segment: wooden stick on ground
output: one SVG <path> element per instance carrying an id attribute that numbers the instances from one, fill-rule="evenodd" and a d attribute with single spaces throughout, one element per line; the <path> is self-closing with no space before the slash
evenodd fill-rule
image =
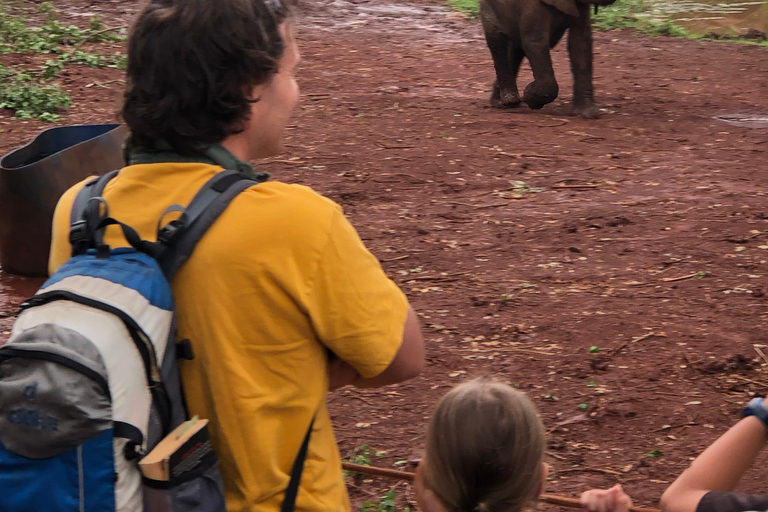
<path id="1" fill-rule="evenodd" d="M 356 472 L 373 476 L 379 476 L 398 479 L 402 480 L 413 481 L 415 477 L 414 473 L 396 470 L 349 463 L 350 462 L 342 462 L 342 467 L 344 470 Z M 583 508 L 579 499 L 549 494 L 543 494 L 539 496 L 539 501 L 555 505 L 572 508 Z M 660 512 L 660 509 L 633 506 L 628 509 L 632 512 Z"/>

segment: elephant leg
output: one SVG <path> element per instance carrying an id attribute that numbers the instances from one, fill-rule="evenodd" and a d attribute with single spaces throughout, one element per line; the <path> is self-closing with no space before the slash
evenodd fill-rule
<path id="1" fill-rule="evenodd" d="M 511 47 L 509 38 L 495 27 L 486 27 L 485 32 L 486 41 L 492 56 L 497 79 L 494 84 L 490 102 L 491 106 L 498 108 L 514 107 L 520 104 L 520 100 L 516 82 L 517 73 L 522 57 L 522 50 Z M 516 62 L 515 56 L 520 54 Z"/>
<path id="2" fill-rule="evenodd" d="M 534 76 L 534 81 L 527 85 L 524 91 L 523 99 L 531 109 L 539 109 L 557 98 L 559 89 L 552 66 L 550 54 L 550 42 L 551 36 L 548 31 L 534 25 L 528 25 L 529 29 L 522 34 L 523 48 L 525 55 L 528 59 Z"/>
<path id="3" fill-rule="evenodd" d="M 594 102 L 593 75 L 593 46 L 592 33 L 589 9 L 589 5 L 579 5 L 580 15 L 575 21 L 569 30 L 568 39 L 568 48 L 574 84 L 573 89 L 573 105 L 571 113 L 582 118 L 595 119 L 599 117 L 599 112 Z"/>

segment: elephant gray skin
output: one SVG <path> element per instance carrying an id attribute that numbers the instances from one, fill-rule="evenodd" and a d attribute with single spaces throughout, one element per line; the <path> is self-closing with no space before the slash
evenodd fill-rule
<path id="1" fill-rule="evenodd" d="M 517 76 L 523 57 L 527 57 L 535 79 L 525 88 L 522 100 L 532 109 L 539 109 L 551 102 L 557 97 L 559 90 L 552 66 L 550 51 L 568 30 L 568 49 L 574 82 L 572 115 L 593 119 L 600 116 L 595 105 L 592 78 L 593 66 L 590 4 L 601 5 L 610 5 L 616 0 L 593 0 L 589 2 L 578 0 L 480 0 L 481 18 L 487 44 L 491 53 L 497 77 L 490 100 L 492 106 L 502 108 L 518 106 L 521 102 L 516 83 Z"/>

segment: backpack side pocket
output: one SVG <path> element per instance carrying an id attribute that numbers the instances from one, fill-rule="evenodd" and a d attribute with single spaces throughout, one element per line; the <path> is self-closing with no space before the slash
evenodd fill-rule
<path id="1" fill-rule="evenodd" d="M 113 444 L 114 440 L 110 392 L 105 375 L 106 371 L 98 352 L 85 337 L 73 331 L 45 323 L 27 331 L 0 349 L 0 490 L 0 510 L 38 512 L 81 512 L 87 502 L 88 510 L 115 510 L 115 477 Z"/>
<path id="2" fill-rule="evenodd" d="M 224 490 L 220 472 L 220 464 L 215 453 L 209 452 L 195 469 L 174 480 L 166 481 L 161 481 L 143 478 L 144 486 L 144 512 L 222 512 L 226 511 L 224 496 Z"/>

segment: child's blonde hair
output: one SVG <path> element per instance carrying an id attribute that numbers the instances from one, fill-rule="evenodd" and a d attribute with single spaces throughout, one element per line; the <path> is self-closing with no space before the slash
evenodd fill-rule
<path id="1" fill-rule="evenodd" d="M 545 432 L 534 405 L 525 394 L 501 382 L 481 378 L 459 385 L 443 397 L 438 404 L 429 425 L 425 458 L 421 469 L 424 486 L 433 492 L 449 512 L 518 512 L 541 491 L 543 476 L 543 459 L 545 448 Z"/>

